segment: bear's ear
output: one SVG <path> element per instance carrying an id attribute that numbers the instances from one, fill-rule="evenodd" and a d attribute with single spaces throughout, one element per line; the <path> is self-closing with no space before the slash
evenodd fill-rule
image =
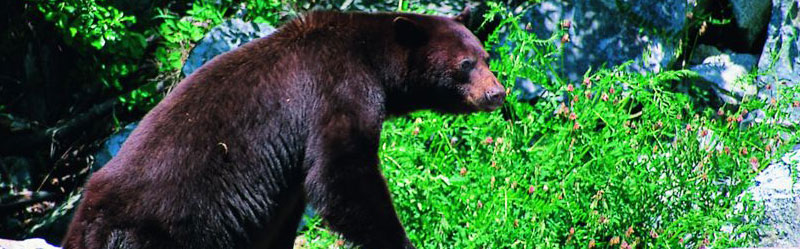
<path id="1" fill-rule="evenodd" d="M 399 16 L 401 17 L 396 17 L 393 21 L 393 25 L 395 33 L 395 37 L 398 42 L 403 45 L 411 47 L 417 47 L 425 44 L 428 40 L 428 36 L 425 30 L 416 22 L 406 17 Z"/>
<path id="2" fill-rule="evenodd" d="M 471 8 L 468 4 L 461 13 L 453 18 L 455 21 L 465 25 L 469 24 L 471 12 Z"/>

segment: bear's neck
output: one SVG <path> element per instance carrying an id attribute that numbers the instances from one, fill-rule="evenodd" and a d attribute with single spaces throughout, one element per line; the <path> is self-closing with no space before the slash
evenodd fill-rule
<path id="1" fill-rule="evenodd" d="M 421 16 L 413 14 L 389 13 L 364 13 L 312 12 L 285 25 L 279 32 L 287 46 L 298 45 L 295 51 L 307 57 L 317 58 L 317 62 L 330 61 L 337 61 L 341 63 L 329 64 L 321 63 L 323 68 L 315 68 L 329 80 L 348 82 L 357 78 L 358 84 L 372 85 L 373 90 L 380 90 L 382 109 L 391 116 L 403 115 L 416 110 L 425 109 L 424 101 L 427 97 L 420 95 L 420 91 L 411 92 L 412 79 L 408 79 L 409 59 L 412 49 L 399 44 L 395 40 L 393 21 L 398 16 Z M 327 42 L 320 43 L 320 39 Z"/>

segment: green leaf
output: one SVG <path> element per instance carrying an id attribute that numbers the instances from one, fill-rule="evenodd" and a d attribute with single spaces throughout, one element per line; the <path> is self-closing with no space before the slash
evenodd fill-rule
<path id="1" fill-rule="evenodd" d="M 99 50 L 99 49 L 103 48 L 106 42 L 104 38 L 100 38 L 91 42 L 91 45 L 97 49 Z"/>
<path id="2" fill-rule="evenodd" d="M 45 17 L 44 15 L 46 21 L 51 21 L 55 19 L 56 12 L 49 12 L 45 14 Z"/>

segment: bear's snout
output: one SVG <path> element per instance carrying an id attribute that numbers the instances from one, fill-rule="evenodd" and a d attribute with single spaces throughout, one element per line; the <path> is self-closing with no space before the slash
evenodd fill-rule
<path id="1" fill-rule="evenodd" d="M 485 92 L 485 97 L 489 103 L 497 103 L 499 102 L 501 105 L 502 103 L 505 98 L 506 94 L 504 88 L 500 86 L 494 86 L 496 87 L 492 87 Z"/>
<path id="2" fill-rule="evenodd" d="M 488 111 L 492 111 L 500 107 L 503 103 L 505 99 L 506 95 L 505 89 L 499 84 L 495 84 L 495 86 L 492 86 L 485 90 L 484 94 L 484 98 L 483 105 L 481 109 Z"/>
<path id="3" fill-rule="evenodd" d="M 500 107 L 503 103 L 505 99 L 506 95 L 505 89 L 494 77 L 490 77 L 490 79 L 485 80 L 488 84 L 484 87 L 482 99 L 479 103 L 479 109 L 486 111 L 492 111 Z"/>

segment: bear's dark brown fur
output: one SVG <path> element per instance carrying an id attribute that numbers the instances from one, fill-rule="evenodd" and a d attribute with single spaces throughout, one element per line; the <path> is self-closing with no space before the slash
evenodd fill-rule
<path id="1" fill-rule="evenodd" d="M 314 12 L 290 22 L 268 37 L 254 41 L 213 60 L 176 86 L 174 90 L 144 118 L 114 159 L 92 176 L 85 189 L 84 196 L 63 244 L 65 249 L 133 248 L 291 248 L 299 219 L 306 202 L 312 204 L 331 227 L 350 241 L 365 248 L 412 248 L 393 208 L 385 182 L 379 170 L 378 149 L 382 123 L 387 116 L 404 114 L 418 109 L 431 109 L 447 113 L 463 113 L 494 110 L 503 103 L 505 92 L 486 64 L 487 54 L 477 39 L 458 21 L 464 19 L 411 14 L 385 13 L 379 14 Z"/>

